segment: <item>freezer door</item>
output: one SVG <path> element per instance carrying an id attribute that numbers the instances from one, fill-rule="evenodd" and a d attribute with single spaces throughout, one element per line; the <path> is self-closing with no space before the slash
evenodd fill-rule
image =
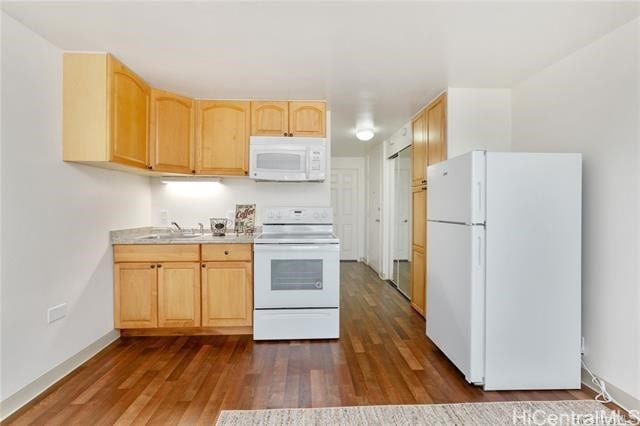
<path id="1" fill-rule="evenodd" d="M 457 367 L 465 376 L 466 380 L 471 383 L 482 384 L 484 375 L 484 310 L 485 232 L 484 227 L 435 222 L 428 222 L 428 230 L 426 334 L 435 344 Z"/>
<path id="2" fill-rule="evenodd" d="M 486 153 L 482 151 L 472 151 L 468 153 L 428 167 L 428 178 L 427 182 L 428 192 L 428 207 L 427 214 L 429 220 L 469 224 L 485 224 L 485 161 Z"/>

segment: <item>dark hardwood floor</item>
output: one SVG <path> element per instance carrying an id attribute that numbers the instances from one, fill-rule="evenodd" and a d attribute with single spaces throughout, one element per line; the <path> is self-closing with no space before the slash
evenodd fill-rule
<path id="1" fill-rule="evenodd" d="M 221 410 L 290 407 L 315 407 L 348 405 L 438 403 L 482 401 L 585 399 L 593 397 L 592 391 L 485 392 L 465 382 L 463 377 L 424 335 L 425 321 L 411 309 L 407 300 L 388 284 L 380 280 L 372 270 L 360 263 L 342 263 L 341 338 L 336 341 L 253 342 L 250 336 L 146 337 L 121 338 L 8 419 L 2 424 L 212 424 Z"/>

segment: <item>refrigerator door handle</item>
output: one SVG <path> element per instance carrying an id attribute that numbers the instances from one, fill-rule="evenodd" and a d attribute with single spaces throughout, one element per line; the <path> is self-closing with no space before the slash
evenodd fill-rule
<path id="1" fill-rule="evenodd" d="M 480 267 L 482 266 L 482 240 L 481 236 L 478 236 L 477 239 L 477 254 L 478 252 L 477 259 L 477 266 Z"/>
<path id="2" fill-rule="evenodd" d="M 480 181 L 479 180 L 476 184 L 477 188 L 477 212 L 480 213 L 482 212 L 482 186 Z"/>

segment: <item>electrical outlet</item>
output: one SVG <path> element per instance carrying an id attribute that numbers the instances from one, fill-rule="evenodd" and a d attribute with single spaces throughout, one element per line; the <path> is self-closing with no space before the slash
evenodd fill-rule
<path id="1" fill-rule="evenodd" d="M 584 355 L 585 353 L 585 339 L 583 335 L 581 338 L 581 354 Z"/>
<path id="2" fill-rule="evenodd" d="M 48 323 L 52 323 L 53 322 L 61 319 L 65 317 L 67 313 L 67 305 L 66 303 L 62 303 L 62 304 L 49 308 L 47 312 Z"/>
<path id="3" fill-rule="evenodd" d="M 169 224 L 169 214 L 168 210 L 164 209 L 163 209 L 161 210 L 160 211 L 160 222 L 161 226 L 168 226 Z"/>

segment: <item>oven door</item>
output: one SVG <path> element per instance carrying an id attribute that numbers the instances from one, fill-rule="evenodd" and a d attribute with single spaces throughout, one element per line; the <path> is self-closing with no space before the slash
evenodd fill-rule
<path id="1" fill-rule="evenodd" d="M 255 309 L 311 308 L 339 308 L 339 244 L 254 244 L 254 303 Z"/>
<path id="2" fill-rule="evenodd" d="M 274 146 L 268 147 L 251 145 L 250 171 L 249 176 L 255 180 L 282 181 L 303 181 L 308 180 L 308 155 L 306 147 L 296 148 L 288 146 Z"/>

